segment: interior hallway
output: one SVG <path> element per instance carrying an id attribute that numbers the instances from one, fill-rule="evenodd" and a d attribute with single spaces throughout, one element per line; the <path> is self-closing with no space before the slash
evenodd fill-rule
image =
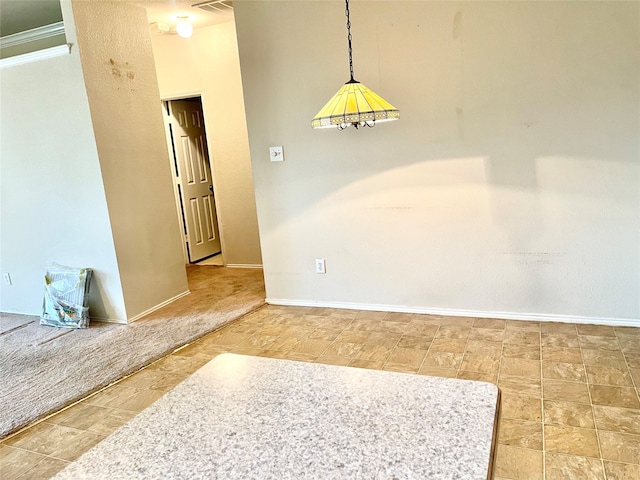
<path id="1" fill-rule="evenodd" d="M 548 479 L 640 479 L 640 328 L 444 317 L 426 315 L 312 308 L 266 306 L 200 339 L 101 392 L 1 443 L 2 479 L 47 479 L 97 443 L 218 354 L 227 352 L 394 371 L 496 382 L 503 393 L 495 473 L 495 479 L 543 478 Z"/>

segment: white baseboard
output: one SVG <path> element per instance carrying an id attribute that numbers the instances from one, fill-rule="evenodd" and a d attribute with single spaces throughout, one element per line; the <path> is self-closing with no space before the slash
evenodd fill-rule
<path id="1" fill-rule="evenodd" d="M 0 315 L 3 314 L 21 315 L 28 316 L 35 316 L 39 317 L 41 315 L 42 311 L 41 309 L 38 311 L 34 313 L 19 311 L 8 309 L 2 309 L 4 310 L 0 310 Z"/>
<path id="2" fill-rule="evenodd" d="M 167 300 L 129 319 L 128 319 L 127 323 L 131 323 L 169 304 L 191 293 L 189 290 L 186 291 Z"/>
<path id="3" fill-rule="evenodd" d="M 127 324 L 126 320 L 122 319 L 104 317 L 100 317 L 92 315 L 90 309 L 89 314 L 90 323 L 94 321 L 108 323 L 123 324 Z M 9 310 L 2 310 L 0 314 L 11 314 L 37 317 L 36 321 L 39 320 L 42 313 L 41 311 L 34 313 L 24 312 Z"/>
<path id="4" fill-rule="evenodd" d="M 616 326 L 625 326 L 640 327 L 640 319 L 613 318 L 599 317 L 581 317 L 575 316 L 528 313 L 496 312 L 414 307 L 378 304 L 361 304 L 345 302 L 329 302 L 321 301 L 281 299 L 267 298 L 265 303 L 275 305 L 332 308 L 344 309 L 424 314 L 459 317 L 493 318 L 500 319 L 551 322 L 577 323 Z"/>
<path id="5" fill-rule="evenodd" d="M 227 264 L 226 267 L 229 268 L 238 268 L 257 269 L 262 269 L 264 265 L 258 264 Z"/>
<path id="6" fill-rule="evenodd" d="M 127 324 L 127 321 L 123 319 L 108 318 L 102 317 L 98 317 L 90 315 L 90 322 L 101 322 L 105 323 L 122 324 Z"/>

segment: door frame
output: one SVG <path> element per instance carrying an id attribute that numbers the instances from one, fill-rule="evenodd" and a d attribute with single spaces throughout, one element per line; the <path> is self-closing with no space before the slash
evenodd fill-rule
<path id="1" fill-rule="evenodd" d="M 167 108 L 169 102 L 173 100 L 184 100 L 190 98 L 199 98 L 205 127 L 205 135 L 207 146 L 207 155 L 212 178 L 214 200 L 216 207 L 216 214 L 218 225 L 218 233 L 220 237 L 223 266 L 227 266 L 224 253 L 226 249 L 225 244 L 225 238 L 223 228 L 223 215 L 221 211 L 221 204 L 219 200 L 217 177 L 215 170 L 214 159 L 211 149 L 210 137 L 205 112 L 205 96 L 203 90 L 195 91 L 181 92 L 163 96 L 161 98 L 161 105 L 169 163 L 170 163 L 173 188 L 176 205 L 176 211 L 181 227 L 181 241 L 185 265 L 190 265 L 189 256 L 186 243 L 185 219 L 177 181 L 175 162 L 173 154 L 173 148 L 169 126 L 170 115 Z"/>

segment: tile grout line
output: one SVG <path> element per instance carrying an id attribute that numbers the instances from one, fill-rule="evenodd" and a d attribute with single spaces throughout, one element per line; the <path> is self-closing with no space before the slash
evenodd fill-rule
<path id="1" fill-rule="evenodd" d="M 317 360 L 323 355 L 326 350 L 328 350 L 331 345 L 336 341 L 337 337 L 337 336 L 331 341 L 330 341 L 328 345 L 317 355 L 313 361 L 313 363 L 317 363 Z M 341 333 L 345 330 L 343 329 L 339 332 Z M 312 335 L 315 330 L 315 329 L 311 332 Z M 306 338 L 309 339 L 309 337 Z M 339 336 L 340 334 L 337 335 Z"/>
<path id="2" fill-rule="evenodd" d="M 389 358 L 391 357 L 391 354 L 395 348 L 397 348 L 398 345 L 403 334 L 400 335 L 400 336 L 394 344 L 390 349 L 389 355 L 386 358 L 383 364 L 381 369 L 385 371 L 385 368 L 389 362 Z M 389 312 L 387 312 L 381 321 L 385 321 L 385 320 L 389 314 Z M 382 332 L 385 333 L 396 333 L 394 332 Z"/>
<path id="3" fill-rule="evenodd" d="M 613 327 L 614 334 L 624 361 L 627 368 L 627 372 L 631 380 L 632 384 L 635 388 L 636 396 L 640 401 L 640 394 L 637 387 L 638 387 L 632 374 L 630 365 L 620 343 L 617 330 Z M 601 460 L 605 477 L 605 479 L 608 479 L 608 475 L 605 468 L 603 455 L 601 449 L 599 431 L 597 427 L 596 419 L 594 410 L 594 424 L 596 427 L 596 433 L 598 440 L 598 448 L 599 446 Z M 591 394 L 590 389 L 589 392 Z M 625 464 L 628 462 L 624 462 Z M 588 382 L 588 375 L 587 380 Z M 593 404 L 592 409 L 593 411 Z"/>
<path id="4" fill-rule="evenodd" d="M 538 338 L 539 342 L 540 368 L 540 399 L 541 413 L 542 435 L 542 467 L 543 479 L 546 479 L 546 460 L 547 456 L 546 443 L 545 422 L 544 391 L 544 372 L 543 364 L 544 366 L 543 348 L 542 329 L 542 325 L 539 325 L 539 334 Z"/>
<path id="5" fill-rule="evenodd" d="M 578 341 L 582 362 L 583 367 L 585 371 L 585 377 L 587 389 L 589 397 L 590 407 L 593 419 L 594 430 L 595 432 L 598 449 L 600 463 L 605 480 L 607 478 L 602 451 L 599 431 L 596 420 L 596 415 L 593 402 L 590 385 L 591 385 L 583 351 L 583 346 L 580 337 L 579 331 L 577 331 L 578 335 Z M 578 330 L 578 327 L 575 328 Z M 615 336 L 615 329 L 614 334 Z M 617 342 L 617 335 L 616 340 Z"/>
<path id="6" fill-rule="evenodd" d="M 27 474 L 31 472 L 39 465 L 43 463 L 45 460 L 50 459 L 61 461 L 67 464 L 62 468 L 64 468 L 74 461 L 71 461 L 57 458 L 49 455 L 45 455 L 44 457 L 26 470 L 18 475 L 14 480 L 19 480 L 23 479 L 28 480 L 32 480 L 33 478 L 30 474 L 27 478 Z M 24 450 L 30 453 L 38 453 L 28 450 Z"/>
<path id="7" fill-rule="evenodd" d="M 624 360 L 627 367 L 627 373 L 629 374 L 632 384 L 634 387 L 639 400 L 640 400 L 640 392 L 637 391 L 640 389 L 640 384 L 636 383 L 631 371 L 631 366 L 627 360 L 627 356 L 624 351 L 620 343 L 618 336 L 618 332 L 614 329 L 614 333 L 622 354 Z M 638 340 L 640 343 L 640 336 Z"/>
<path id="8" fill-rule="evenodd" d="M 465 370 L 462 370 L 466 355 L 467 355 L 467 345 L 468 347 L 470 333 L 477 318 L 473 316 L 473 321 L 470 328 L 466 338 L 465 345 L 462 354 L 462 359 L 461 359 L 459 367 L 456 373 L 456 378 L 460 379 L 460 373 Z"/>
<path id="9" fill-rule="evenodd" d="M 418 374 L 422 369 L 429 354 L 433 345 L 434 341 L 441 326 L 441 323 L 439 323 L 437 328 L 433 335 L 433 337 L 430 342 L 425 354 L 418 369 Z M 415 318 L 411 320 L 413 321 L 416 318 L 414 317 Z M 440 317 L 441 321 L 442 317 Z M 457 376 L 457 372 L 456 370 L 456 374 Z"/>
<path id="10" fill-rule="evenodd" d="M 19 475 L 18 478 L 23 476 L 35 467 L 47 459 L 52 459 L 62 461 L 68 463 L 74 462 L 77 458 L 73 460 L 69 460 L 59 457 L 54 456 L 53 453 L 47 454 L 25 448 L 20 446 L 10 445 L 5 445 L 5 447 L 42 456 L 42 458 L 36 462 L 33 466 L 24 472 Z M 106 439 L 110 435 L 102 435 L 104 438 L 97 443 L 99 443 Z M 85 430 L 82 430 L 71 427 L 66 428 L 72 428 L 80 432 L 85 432 Z M 84 453 L 83 451 L 78 457 Z M 88 449 L 93 448 L 94 444 L 93 446 Z"/>
<path id="11" fill-rule="evenodd" d="M 339 337 L 345 332 L 346 332 L 348 327 L 353 323 L 354 319 L 355 318 L 351 318 L 349 322 L 343 327 L 338 335 L 330 344 L 327 348 L 328 349 L 332 346 L 337 342 Z M 359 351 L 355 352 L 353 356 L 349 356 L 347 357 L 349 361 L 346 363 L 348 367 L 355 358 L 360 351 L 362 347 L 362 346 L 357 350 Z M 353 342 L 346 342 L 349 343 L 355 343 Z M 317 358 L 319 359 L 322 355 Z"/>
<path id="12" fill-rule="evenodd" d="M 503 335 L 500 349 L 500 353 L 498 357 L 498 370 L 496 380 L 496 385 L 498 388 L 499 393 L 500 391 L 500 383 L 501 373 L 503 354 L 505 343 L 505 339 L 507 323 L 505 319 L 505 328 L 503 332 Z M 497 417 L 498 427 L 498 431 L 496 441 L 496 449 L 494 455 L 496 458 L 494 461 L 497 466 L 497 455 L 499 440 L 500 421 L 503 414 L 502 411 L 502 403 L 504 399 L 503 395 L 500 395 L 500 400 L 501 404 L 499 413 Z M 495 474 L 495 466 L 494 468 L 494 476 Z"/>

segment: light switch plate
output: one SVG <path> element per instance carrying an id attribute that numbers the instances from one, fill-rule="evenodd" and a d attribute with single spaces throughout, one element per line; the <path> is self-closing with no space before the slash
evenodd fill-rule
<path id="1" fill-rule="evenodd" d="M 270 154 L 270 160 L 273 162 L 279 162 L 284 161 L 283 148 L 282 146 L 273 146 L 269 148 Z"/>

